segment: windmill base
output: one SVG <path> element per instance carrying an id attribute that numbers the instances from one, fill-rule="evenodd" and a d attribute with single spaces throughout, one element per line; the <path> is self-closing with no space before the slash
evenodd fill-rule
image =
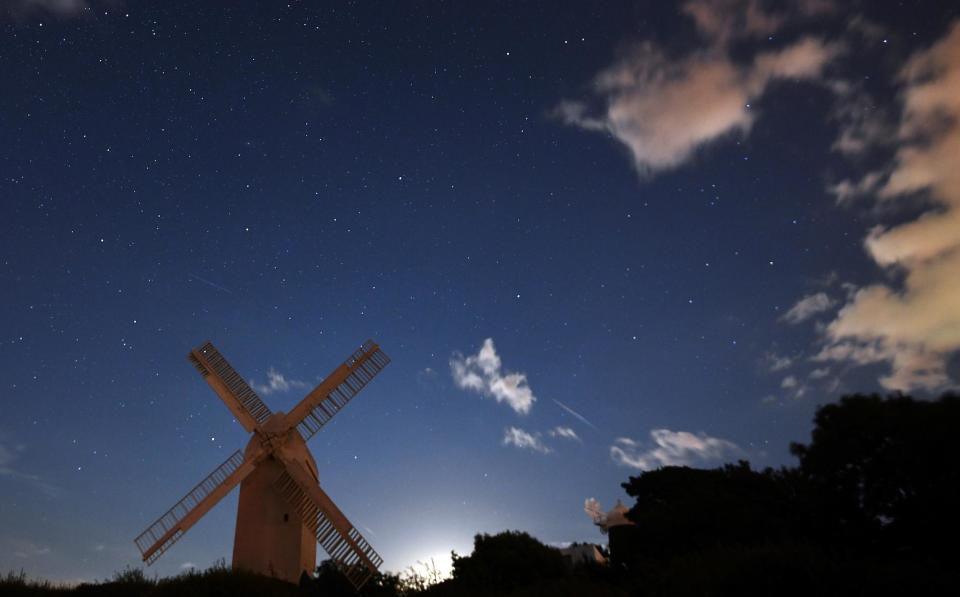
<path id="1" fill-rule="evenodd" d="M 282 466 L 272 459 L 264 460 L 241 484 L 232 564 L 235 569 L 242 569 L 294 583 L 298 583 L 303 572 L 311 574 L 316 570 L 317 539 L 303 523 L 296 511 L 274 490 L 273 483 L 282 470 Z"/>

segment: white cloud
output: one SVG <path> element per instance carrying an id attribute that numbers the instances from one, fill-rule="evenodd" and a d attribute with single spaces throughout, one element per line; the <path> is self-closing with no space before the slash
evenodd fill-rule
<path id="1" fill-rule="evenodd" d="M 818 292 L 818 293 L 806 296 L 802 298 L 789 310 L 784 315 L 782 319 L 793 324 L 799 323 L 808 319 L 819 313 L 826 311 L 833 307 L 837 303 L 824 292 Z"/>
<path id="2" fill-rule="evenodd" d="M 182 570 L 192 570 L 197 568 L 196 564 L 192 563 L 194 562 L 186 561 L 188 562 L 183 562 L 180 566 L 181 571 Z"/>
<path id="3" fill-rule="evenodd" d="M 552 450 L 541 441 L 541 437 L 539 433 L 532 434 L 522 429 L 514 427 L 508 427 L 505 431 L 502 441 L 503 445 L 510 445 L 524 449 L 528 449 L 545 454 L 550 453 Z"/>
<path id="4" fill-rule="evenodd" d="M 571 440 L 580 441 L 579 437 L 573 429 L 569 427 L 557 426 L 548 433 L 552 437 L 557 437 Z"/>
<path id="5" fill-rule="evenodd" d="M 787 369 L 793 364 L 794 359 L 788 356 L 783 356 L 772 353 L 767 353 L 765 356 L 765 360 L 768 367 L 771 372 L 775 372 Z"/>
<path id="6" fill-rule="evenodd" d="M 683 11 L 694 20 L 707 43 L 706 49 L 678 58 L 669 57 L 652 43 L 641 44 L 626 56 L 597 75 L 594 82 L 594 92 L 604 106 L 599 110 L 591 110 L 585 101 L 563 101 L 554 112 L 563 122 L 589 130 L 609 132 L 631 151 L 637 171 L 643 175 L 674 168 L 689 160 L 700 147 L 733 133 L 747 134 L 755 119 L 754 103 L 778 80 L 818 80 L 826 64 L 840 51 L 838 46 L 810 37 L 778 50 L 757 53 L 752 59 L 742 63 L 732 60 L 727 44 L 732 37 L 770 33 L 778 27 L 781 17 L 763 12 L 757 2 L 703 1 L 694 0 L 684 4 Z"/>
<path id="7" fill-rule="evenodd" d="M 781 388 L 785 389 L 789 389 L 794 388 L 798 385 L 798 381 L 796 377 L 791 375 L 784 378 L 781 383 Z"/>
<path id="8" fill-rule="evenodd" d="M 506 372 L 502 370 L 501 360 L 496 351 L 492 338 L 487 338 L 476 355 L 466 356 L 456 353 L 450 359 L 451 374 L 456 385 L 462 389 L 474 391 L 495 398 L 497 402 L 505 402 L 518 413 L 527 415 L 536 399 L 524 373 Z"/>
<path id="9" fill-rule="evenodd" d="M 822 379 L 826 377 L 830 374 L 830 369 L 825 367 L 823 368 L 818 368 L 811 371 L 809 375 L 810 379 Z"/>
<path id="10" fill-rule="evenodd" d="M 897 152 L 883 182 L 864 185 L 873 190 L 875 202 L 913 201 L 918 194 L 934 206 L 916 219 L 891 227 L 874 227 L 865 238 L 865 249 L 879 266 L 898 275 L 890 278 L 901 282 L 878 283 L 858 289 L 826 328 L 824 346 L 815 361 L 847 361 L 856 364 L 887 363 L 891 372 L 879 380 L 885 388 L 909 391 L 913 389 L 939 390 L 958 382 L 948 377 L 946 362 L 960 347 L 960 200 L 960 49 L 960 21 L 956 21 L 941 41 L 911 57 L 901 72 L 903 107 L 896 136 Z"/>
<path id="11" fill-rule="evenodd" d="M 618 438 L 610 448 L 610 456 L 617 464 L 640 470 L 651 470 L 664 466 L 687 466 L 717 463 L 722 460 L 741 456 L 744 452 L 735 444 L 727 440 L 712 437 L 702 433 L 696 434 L 684 431 L 673 431 L 666 429 L 653 429 L 650 434 L 653 445 L 643 450 L 637 441 L 627 438 Z"/>
<path id="12" fill-rule="evenodd" d="M 279 392 L 285 392 L 294 389 L 306 389 L 310 387 L 308 383 L 293 379 L 288 379 L 281 373 L 272 367 L 267 370 L 267 382 L 264 384 L 260 384 L 251 379 L 249 383 L 252 388 L 259 394 L 263 396 Z"/>

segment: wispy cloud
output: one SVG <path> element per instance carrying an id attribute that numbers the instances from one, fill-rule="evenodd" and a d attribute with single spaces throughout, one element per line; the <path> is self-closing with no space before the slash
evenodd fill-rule
<path id="1" fill-rule="evenodd" d="M 26 446 L 23 444 L 6 445 L 0 442 L 0 477 L 7 477 L 13 479 L 18 479 L 27 482 L 36 487 L 44 494 L 49 497 L 58 497 L 61 493 L 61 487 L 46 481 L 39 475 L 25 472 L 16 464 L 26 450 Z M 0 436 L 0 440 L 4 439 Z"/>
<path id="2" fill-rule="evenodd" d="M 542 442 L 540 433 L 530 433 L 522 429 L 514 427 L 508 427 L 504 432 L 502 443 L 506 446 L 513 446 L 523 449 L 527 449 L 545 454 L 552 452 L 552 450 Z"/>
<path id="3" fill-rule="evenodd" d="M 573 429 L 569 427 L 558 426 L 549 431 L 549 435 L 553 437 L 577 441 L 581 441 L 579 437 Z"/>
<path id="4" fill-rule="evenodd" d="M 626 437 L 617 438 L 610 448 L 610 456 L 617 464 L 640 470 L 651 470 L 663 466 L 686 465 L 700 465 L 719 462 L 726 459 L 742 456 L 744 451 L 731 441 L 709 436 L 702 432 L 697 434 L 685 431 L 672 431 L 668 429 L 655 429 L 650 432 L 651 443 L 645 445 Z"/>
<path id="5" fill-rule="evenodd" d="M 826 377 L 830 374 L 830 368 L 816 368 L 809 373 L 809 377 L 812 379 L 822 379 Z"/>
<path id="6" fill-rule="evenodd" d="M 19 538 L 8 538 L 3 542 L 7 552 L 20 559 L 29 559 L 50 554 L 52 551 L 50 547 L 46 545 L 38 544 L 33 541 Z"/>
<path id="7" fill-rule="evenodd" d="M 26 450 L 24 444 L 18 444 L 11 447 L 0 444 L 0 476 L 6 476 L 23 479 L 31 481 L 39 481 L 39 476 L 22 472 L 14 467 L 15 462 L 19 459 L 21 454 Z"/>
<path id="8" fill-rule="evenodd" d="M 843 180 L 827 187 L 827 191 L 835 196 L 839 205 L 867 195 L 876 191 L 883 181 L 883 172 L 872 172 L 862 177 L 859 181 Z"/>
<path id="9" fill-rule="evenodd" d="M 9 474 L 12 470 L 10 467 L 16 458 L 16 455 L 8 448 L 1 444 L 0 445 L 0 475 L 5 474 Z"/>
<path id="10" fill-rule="evenodd" d="M 267 383 L 261 384 L 252 379 L 249 382 L 251 387 L 257 392 L 262 395 L 267 395 L 280 392 L 285 392 L 294 389 L 306 389 L 310 387 L 309 383 L 302 381 L 293 379 L 289 379 L 272 367 L 267 370 Z"/>
<path id="11" fill-rule="evenodd" d="M 870 230 L 864 241 L 865 249 L 877 265 L 891 273 L 890 280 L 862 287 L 856 291 L 826 328 L 821 351 L 813 358 L 818 361 L 841 361 L 859 365 L 887 363 L 891 371 L 879 380 L 886 389 L 935 391 L 959 383 L 947 374 L 947 360 L 960 349 L 960 221 L 960 170 L 957 166 L 960 153 L 960 20 L 954 22 L 945 36 L 930 47 L 910 57 L 898 75 L 903 107 L 894 138 L 897 145 L 894 159 L 887 168 L 865 174 L 860 181 L 847 183 L 841 190 L 870 195 L 878 206 L 898 201 L 914 206 L 918 196 L 933 207 L 917 218 L 889 227 L 879 225 Z"/>
<path id="12" fill-rule="evenodd" d="M 119 4 L 119 0 L 2 0 L 0 4 L 0 15 L 4 14 L 18 18 L 26 17 L 34 15 L 50 15 L 60 17 L 73 17 L 100 6 L 115 6 Z"/>
<path id="13" fill-rule="evenodd" d="M 449 362 L 453 379 L 458 387 L 496 398 L 496 402 L 505 402 L 519 414 L 529 413 L 536 399 L 524 373 L 510 372 L 503 371 L 501 360 L 496 351 L 492 338 L 487 338 L 476 355 L 464 356 L 458 353 L 453 354 Z"/>
<path id="14" fill-rule="evenodd" d="M 792 324 L 796 324 L 804 321 L 820 313 L 827 311 L 836 305 L 836 301 L 828 296 L 825 292 L 820 292 L 803 297 L 789 310 L 784 315 L 782 319 Z"/>
<path id="15" fill-rule="evenodd" d="M 791 367 L 794 361 L 792 357 L 780 355 L 773 353 L 767 353 L 764 357 L 764 361 L 768 369 L 772 372 L 782 371 Z"/>
<path id="16" fill-rule="evenodd" d="M 757 116 L 753 106 L 772 84 L 781 80 L 819 80 L 824 68 L 841 50 L 838 46 L 813 37 L 804 38 L 777 50 L 759 52 L 747 60 L 734 59 L 730 50 L 731 41 L 738 38 L 770 35 L 779 28 L 785 16 L 764 11 L 758 2 L 707 1 L 691 0 L 682 5 L 683 12 L 694 21 L 704 41 L 703 49 L 679 58 L 672 57 L 651 42 L 640 44 L 615 63 L 597 75 L 593 83 L 594 98 L 562 101 L 553 113 L 565 123 L 588 130 L 609 133 L 630 150 L 638 173 L 647 175 L 677 167 L 690 159 L 701 147 L 733 133 L 748 134 Z"/>

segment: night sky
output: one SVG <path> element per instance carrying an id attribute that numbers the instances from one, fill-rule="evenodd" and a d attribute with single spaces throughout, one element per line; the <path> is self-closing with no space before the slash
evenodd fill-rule
<path id="1" fill-rule="evenodd" d="M 310 443 L 324 488 L 396 572 L 432 557 L 443 568 L 452 549 L 469 554 L 474 533 L 520 528 L 548 543 L 604 540 L 582 509 L 587 497 L 612 507 L 627 477 L 671 463 L 707 467 L 744 457 L 757 467 L 790 465 L 789 441 L 808 441 L 814 410 L 844 393 L 902 391 L 928 398 L 960 382 L 960 6 L 954 2 L 870 2 L 695 0 L 686 2 L 385 3 L 0 0 L 0 572 L 18 570 L 56 580 L 96 579 L 140 562 L 132 539 L 249 438 L 185 357 L 207 339 L 214 343 L 274 410 L 288 410 L 363 341 L 373 337 L 394 361 Z M 149 570 L 165 575 L 231 558 L 236 489 Z"/>

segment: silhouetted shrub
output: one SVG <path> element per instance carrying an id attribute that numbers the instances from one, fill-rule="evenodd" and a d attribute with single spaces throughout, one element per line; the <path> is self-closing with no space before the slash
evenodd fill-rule
<path id="1" fill-rule="evenodd" d="M 518 587 L 545 579 L 561 577 L 565 572 L 564 562 L 559 550 L 546 546 L 526 533 L 517 531 L 506 531 L 494 535 L 480 534 L 475 536 L 473 553 L 468 556 L 458 556 L 453 553 L 453 584 L 461 588 L 492 590 L 504 590 Z"/>

